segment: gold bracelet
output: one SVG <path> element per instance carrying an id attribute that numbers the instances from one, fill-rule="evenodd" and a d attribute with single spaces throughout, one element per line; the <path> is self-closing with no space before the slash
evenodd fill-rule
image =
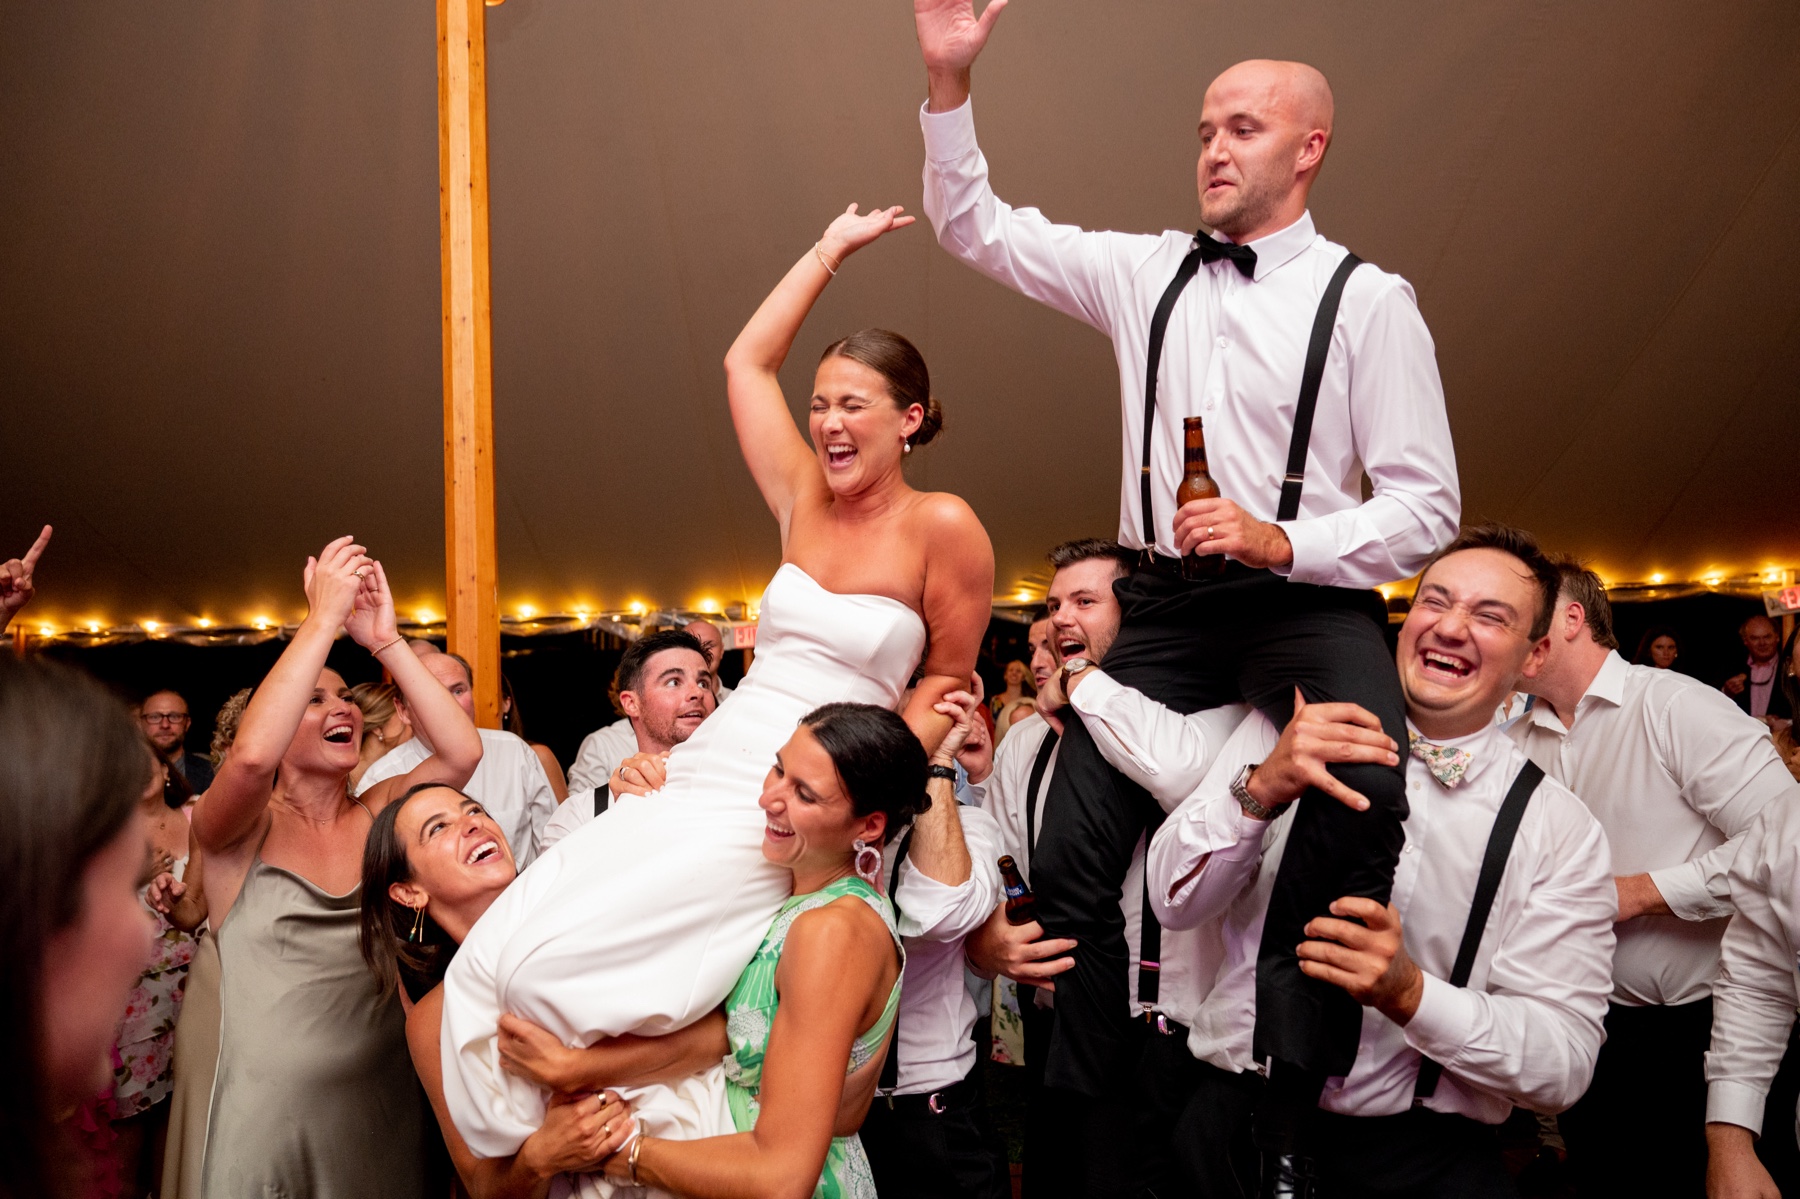
<path id="1" fill-rule="evenodd" d="M 640 1154 L 644 1143 L 647 1138 L 640 1132 L 634 1139 L 627 1161 L 628 1169 L 628 1181 L 632 1186 L 643 1186 L 638 1175 L 638 1166 Z"/>
<path id="2" fill-rule="evenodd" d="M 815 243 L 814 251 L 820 262 L 827 270 L 830 275 L 835 276 L 841 265 L 841 261 L 835 261 L 822 250 L 822 240 Z"/>
<path id="3" fill-rule="evenodd" d="M 402 636 L 397 636 L 392 640 L 370 651 L 372 656 L 378 658 L 380 654 L 393 647 L 404 643 L 406 637 Z"/>

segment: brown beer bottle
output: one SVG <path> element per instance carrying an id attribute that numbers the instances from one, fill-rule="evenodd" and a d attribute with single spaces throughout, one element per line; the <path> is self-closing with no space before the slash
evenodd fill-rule
<path id="1" fill-rule="evenodd" d="M 1016 926 L 1032 923 L 1037 920 L 1034 897 L 1022 876 L 1012 856 L 1003 854 L 998 860 L 1005 899 L 1005 913 L 1009 924 Z"/>
<path id="2" fill-rule="evenodd" d="M 1220 497 L 1220 490 L 1208 471 L 1204 432 L 1201 417 L 1187 417 L 1183 420 L 1185 444 L 1185 474 L 1176 494 L 1177 508 L 1193 501 Z M 1190 580 L 1204 580 L 1218 577 L 1224 572 L 1226 564 L 1224 555 L 1217 553 L 1199 554 L 1190 550 L 1182 558 L 1182 576 Z"/>

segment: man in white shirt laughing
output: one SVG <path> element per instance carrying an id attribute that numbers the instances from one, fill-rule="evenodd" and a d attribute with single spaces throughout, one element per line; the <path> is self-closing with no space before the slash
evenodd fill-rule
<path id="1" fill-rule="evenodd" d="M 1148 867 L 1152 902 L 1169 928 L 1220 921 L 1226 962 L 1195 1019 L 1189 1046 L 1207 1066 L 1179 1127 L 1189 1185 L 1208 1197 L 1250 1195 L 1259 1170 L 1250 1130 L 1268 1086 L 1253 1045 L 1258 945 L 1297 798 L 1360 808 L 1366 800 L 1326 771 L 1330 762 L 1403 762 L 1410 808 L 1391 903 L 1346 895 L 1305 926 L 1298 955 L 1308 976 L 1340 988 L 1364 1008 L 1353 1069 L 1328 1080 L 1315 1111 L 1305 1114 L 1318 1172 L 1261 1178 L 1263 1194 L 1377 1197 L 1433 1194 L 1478 1199 L 1516 1194 L 1501 1165 L 1495 1129 L 1516 1105 L 1549 1113 L 1568 1107 L 1586 1088 L 1600 1049 L 1614 940 L 1615 893 L 1605 834 L 1569 789 L 1545 777 L 1492 721 L 1499 703 L 1544 661 L 1558 573 L 1527 533 L 1488 525 L 1467 531 L 1427 568 L 1399 638 L 1398 675 L 1406 700 L 1408 744 L 1396 745 L 1372 714 L 1351 704 L 1306 704 L 1281 734 L 1259 713 L 1243 722 L 1198 790 L 1164 824 L 1152 842 Z"/>
<path id="2" fill-rule="evenodd" d="M 1539 700 L 1509 733 L 1550 777 L 1572 788 L 1595 814 L 1611 843 L 1620 911 L 1607 1040 L 1588 1096 L 1560 1119 L 1571 1171 L 1583 1196 L 1656 1193 L 1700 1194 L 1706 1178 L 1706 1119 L 1755 1127 L 1761 1116 L 1730 1105 L 1709 1115 L 1703 1061 L 1713 1026 L 1712 986 L 1719 967 L 1721 939 L 1734 906 L 1728 872 L 1744 836 L 1770 801 L 1792 802 L 1796 789 L 1765 729 L 1719 692 L 1677 672 L 1627 664 L 1617 652 L 1606 591 L 1594 572 L 1565 564 L 1544 669 L 1525 685 Z"/>

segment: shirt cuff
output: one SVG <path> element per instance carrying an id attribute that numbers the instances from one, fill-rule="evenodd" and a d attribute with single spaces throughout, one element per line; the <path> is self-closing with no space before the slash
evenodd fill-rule
<path id="1" fill-rule="evenodd" d="M 969 878 L 959 885 L 947 884 L 924 873 L 910 859 L 902 865 L 895 898 L 899 911 L 898 925 L 903 936 L 923 937 L 928 940 L 955 940 L 967 935 L 973 928 L 950 929 L 948 937 L 942 936 L 940 927 L 957 914 L 962 901 L 980 887 L 983 880 L 980 869 L 973 867 Z M 977 926 L 991 914 L 992 904 L 981 910 Z"/>
<path id="2" fill-rule="evenodd" d="M 1098 715 L 1107 702 L 1127 689 L 1098 667 L 1094 667 L 1082 675 L 1080 684 L 1068 698 L 1069 705 L 1084 716 Z"/>
<path id="3" fill-rule="evenodd" d="M 1726 917 L 1733 914 L 1733 906 L 1712 896 L 1707 888 L 1704 874 L 1698 862 L 1691 861 L 1659 870 L 1649 872 L 1649 877 L 1675 916 L 1686 921 L 1698 921 Z"/>
<path id="4" fill-rule="evenodd" d="M 1477 999 L 1466 988 L 1456 987 L 1429 974 L 1424 974 L 1420 1003 L 1411 1020 L 1401 1028 L 1407 1043 L 1426 1057 L 1448 1066 L 1466 1045 L 1477 1021 Z"/>
<path id="5" fill-rule="evenodd" d="M 1709 1084 L 1705 1118 L 1707 1123 L 1727 1123 L 1745 1128 L 1757 1135 L 1761 1135 L 1766 1095 L 1756 1088 L 1734 1080 L 1719 1080 Z"/>
<path id="6" fill-rule="evenodd" d="M 973 120 L 972 97 L 955 109 L 944 113 L 928 112 L 928 102 L 921 105 L 920 120 L 928 161 L 950 161 L 977 151 L 977 145 Z"/>
<path id="7" fill-rule="evenodd" d="M 1196 846 L 1193 836 L 1181 836 L 1179 840 L 1188 862 L 1175 877 L 1180 877 L 1193 869 L 1192 863 L 1205 855 L 1209 870 L 1215 863 L 1237 863 L 1262 854 L 1264 835 L 1270 822 L 1257 821 L 1244 812 L 1240 804 L 1228 793 L 1210 798 L 1184 818 L 1205 827 Z M 1172 909 L 1180 908 L 1186 903 L 1207 876 L 1205 871 L 1198 872 L 1179 890 L 1169 895 L 1168 906 Z"/>
<path id="8" fill-rule="evenodd" d="M 1317 520 L 1276 521 L 1277 526 L 1286 534 L 1294 553 L 1290 565 L 1270 567 L 1274 574 L 1288 576 L 1291 581 L 1322 585 L 1334 585 L 1338 554 L 1331 528 L 1326 522 Z"/>

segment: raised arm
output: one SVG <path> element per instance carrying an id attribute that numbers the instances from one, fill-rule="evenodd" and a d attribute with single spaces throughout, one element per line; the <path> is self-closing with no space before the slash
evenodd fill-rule
<path id="1" fill-rule="evenodd" d="M 994 564 L 992 546 L 978 518 L 962 499 L 938 492 L 926 497 L 923 536 L 928 547 L 923 607 L 929 642 L 922 677 L 902 715 L 929 753 L 934 753 L 952 726 L 951 718 L 938 710 L 951 693 L 968 687 L 992 611 Z"/>
<path id="2" fill-rule="evenodd" d="M 854 203 L 831 224 L 820 241 L 806 251 L 764 301 L 732 345 L 725 358 L 728 400 L 742 455 L 765 500 L 780 524 L 784 546 L 794 501 L 809 479 L 818 476 L 817 461 L 796 427 L 780 387 L 778 373 L 803 322 L 826 285 L 848 256 L 888 231 L 914 222 L 900 207 L 876 210 L 860 216 Z"/>
<path id="3" fill-rule="evenodd" d="M 308 558 L 303 577 L 309 612 L 246 708 L 230 753 L 193 812 L 193 827 L 203 851 L 216 854 L 236 848 L 261 827 L 277 769 L 318 689 L 319 678 L 336 635 L 351 615 L 363 581 L 357 572 L 370 567 L 365 549 L 347 535 L 330 542 L 316 558 Z"/>
<path id="4" fill-rule="evenodd" d="M 414 785 L 430 782 L 465 787 L 482 757 L 482 742 L 473 723 L 456 700 L 403 641 L 397 632 L 393 601 L 382 565 L 375 561 L 346 627 L 353 638 L 379 658 L 399 687 L 410 719 L 435 752 L 408 773 L 378 782 L 361 795 L 362 800 L 375 812 Z"/>

